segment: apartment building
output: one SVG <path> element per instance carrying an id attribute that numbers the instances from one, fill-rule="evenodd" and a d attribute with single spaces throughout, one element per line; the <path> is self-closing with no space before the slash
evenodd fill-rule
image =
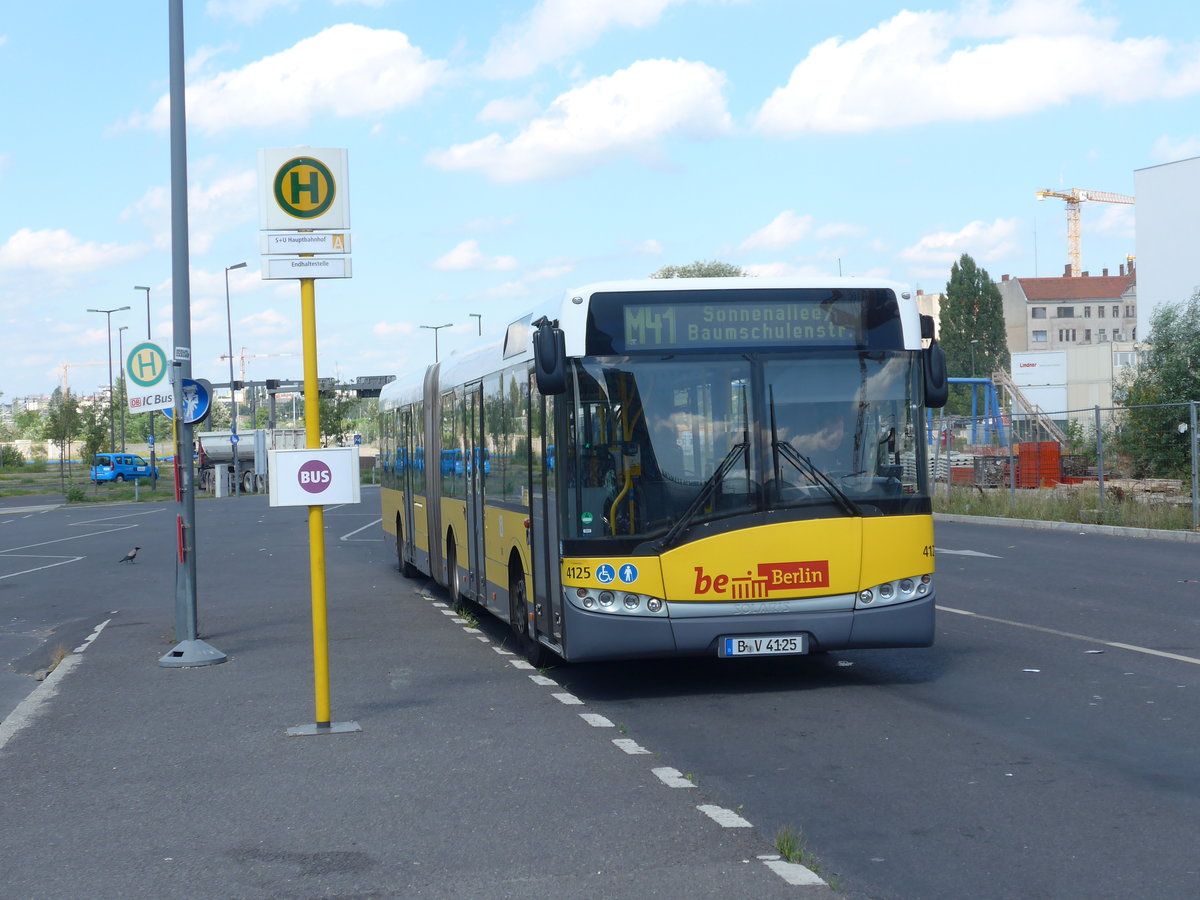
<path id="1" fill-rule="evenodd" d="M 1120 266 L 1117 275 L 1110 275 L 1107 268 L 1097 277 L 1085 272 L 1079 277 L 1071 277 L 1068 267 L 1063 276 L 1043 278 L 1013 278 L 1005 274 L 997 285 L 1001 293 L 1009 352 L 1069 350 L 1074 347 L 1137 341 L 1137 285 L 1134 259 L 1130 258 Z"/>

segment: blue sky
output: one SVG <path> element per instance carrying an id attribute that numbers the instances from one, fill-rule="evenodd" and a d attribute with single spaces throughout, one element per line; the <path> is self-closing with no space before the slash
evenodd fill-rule
<path id="1" fill-rule="evenodd" d="M 662 266 L 716 258 L 760 274 L 884 276 L 940 292 L 958 255 L 968 252 L 994 276 L 1060 275 L 1067 258 L 1063 202 L 1035 200 L 1036 190 L 1081 188 L 1132 195 L 1136 168 L 1200 155 L 1200 19 L 1191 3 L 1114 0 L 1037 0 L 901 3 L 816 0 L 464 0 L 198 0 L 186 3 L 193 364 L 195 377 L 227 380 L 224 267 L 247 260 L 249 267 L 230 273 L 233 343 L 253 379 L 300 376 L 300 328 L 298 284 L 260 278 L 257 149 L 300 146 L 348 148 L 354 278 L 317 282 L 320 375 L 342 377 L 413 372 L 433 359 L 433 334 L 418 326 L 455 323 L 438 335 L 442 356 L 477 343 L 477 313 L 487 339 L 528 307 L 589 281 L 646 276 Z M 72 390 L 86 393 L 107 382 L 105 318 L 86 309 L 131 306 L 111 318 L 129 345 L 146 332 L 146 296 L 133 285 L 150 285 L 152 335 L 170 346 L 171 303 L 167 3 L 64 3 L 7 4 L 0 28 L 0 213 L 0 389 L 6 399 L 53 390 L 67 369 Z M 1134 207 L 1093 203 L 1083 208 L 1083 267 L 1113 271 L 1134 251 Z"/>

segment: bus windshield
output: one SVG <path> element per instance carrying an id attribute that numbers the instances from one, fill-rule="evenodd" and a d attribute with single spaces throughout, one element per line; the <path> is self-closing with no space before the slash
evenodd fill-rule
<path id="1" fill-rule="evenodd" d="M 562 513 L 564 540 L 617 540 L 627 549 L 650 540 L 658 551 L 688 538 L 723 527 L 742 527 L 745 514 L 767 516 L 769 521 L 838 516 L 887 515 L 928 510 L 927 478 L 913 399 L 918 376 L 909 352 L 858 351 L 839 354 L 742 354 L 665 357 L 592 357 L 573 361 L 566 415 L 566 431 L 558 455 L 567 502 Z"/>

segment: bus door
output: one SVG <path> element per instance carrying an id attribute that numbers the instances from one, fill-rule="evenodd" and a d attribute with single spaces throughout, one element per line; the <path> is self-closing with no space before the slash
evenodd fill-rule
<path id="1" fill-rule="evenodd" d="M 405 559 L 416 562 L 417 533 L 418 528 L 422 533 L 426 530 L 424 522 L 418 522 L 414 514 L 415 468 L 415 449 L 412 411 L 411 407 L 404 407 L 399 414 L 399 434 L 397 438 L 397 455 L 402 468 L 393 464 L 394 468 L 399 468 L 399 484 L 402 492 L 403 542 Z"/>
<path id="2" fill-rule="evenodd" d="M 475 600 L 486 605 L 486 585 L 484 527 L 484 482 L 488 467 L 482 417 L 483 413 L 482 383 L 466 386 L 464 407 L 465 451 L 463 462 L 465 468 L 468 565 L 468 594 Z"/>
<path id="3" fill-rule="evenodd" d="M 555 396 L 542 397 L 535 390 L 531 390 L 530 438 L 532 453 L 530 512 L 530 553 L 533 569 L 536 632 L 562 647 L 562 601 L 557 504 Z"/>

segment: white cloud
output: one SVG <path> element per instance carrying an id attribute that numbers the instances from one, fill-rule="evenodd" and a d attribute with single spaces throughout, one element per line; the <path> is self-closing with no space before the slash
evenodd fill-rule
<path id="1" fill-rule="evenodd" d="M 524 98 L 499 98 L 488 102 L 476 117 L 478 121 L 485 122 L 509 123 L 523 121 L 533 117 L 538 112 L 540 108 L 536 100 L 531 97 Z"/>
<path id="2" fill-rule="evenodd" d="M 793 210 L 785 210 L 767 225 L 755 232 L 742 242 L 741 249 L 745 250 L 762 249 L 778 249 L 801 241 L 809 234 L 812 228 L 813 219 L 811 215 L 797 215 Z"/>
<path id="3" fill-rule="evenodd" d="M 733 125 L 722 95 L 726 76 L 702 63 L 679 60 L 643 60 L 607 76 L 599 77 L 556 98 L 544 115 L 534 120 L 508 143 L 498 134 L 429 154 L 428 162 L 445 170 L 480 170 L 496 181 L 513 182 L 553 177 L 585 170 L 617 156 L 645 156 L 655 152 L 663 138 L 676 133 L 704 139 L 729 132 Z"/>
<path id="4" fill-rule="evenodd" d="M 1153 147 L 1151 154 L 1152 159 L 1158 163 L 1179 161 L 1200 156 L 1200 135 L 1187 138 L 1175 138 L 1169 135 L 1163 135 L 1158 138 Z"/>
<path id="5" fill-rule="evenodd" d="M 815 230 L 814 235 L 818 240 L 829 240 L 837 238 L 864 238 L 868 232 L 867 227 L 843 223 L 830 223 L 820 226 Z"/>
<path id="6" fill-rule="evenodd" d="M 1132 241 L 1136 238 L 1135 219 L 1135 207 L 1131 205 L 1107 204 L 1088 205 L 1093 209 L 1093 220 L 1088 222 L 1085 227 L 1094 233 L 1112 235 Z"/>
<path id="7" fill-rule="evenodd" d="M 63 229 L 34 230 L 23 228 L 14 233 L 0 248 L 0 270 L 40 270 L 58 275 L 93 271 L 132 260 L 142 256 L 146 249 L 139 245 L 103 244 L 83 241 Z"/>
<path id="8" fill-rule="evenodd" d="M 249 334 L 256 337 L 281 335 L 294 331 L 296 322 L 271 307 L 239 319 L 237 323 L 237 330 L 239 334 Z"/>
<path id="9" fill-rule="evenodd" d="M 517 268 L 518 264 L 514 257 L 508 256 L 486 257 L 479 248 L 478 240 L 463 241 L 434 261 L 433 268 L 448 271 L 461 271 L 482 269 L 495 270 L 509 270 Z"/>
<path id="10" fill-rule="evenodd" d="M 948 267 L 960 258 L 963 253 L 968 253 L 978 260 L 1000 259 L 1013 255 L 1018 249 L 1016 237 L 1018 219 L 998 219 L 989 224 L 981 221 L 973 221 L 956 232 L 942 231 L 924 236 L 916 244 L 901 251 L 898 257 L 911 263 L 944 265 Z"/>
<path id="11" fill-rule="evenodd" d="M 988 2 L 969 3 L 959 14 L 904 11 L 854 39 L 831 38 L 815 46 L 795 68 L 786 86 L 776 89 L 759 111 L 754 126 L 763 133 L 788 136 L 816 132 L 856 133 L 946 121 L 990 120 L 1043 110 L 1083 96 L 1121 103 L 1157 96 L 1177 96 L 1200 91 L 1200 63 L 1191 61 L 1173 74 L 1168 70 L 1173 48 L 1161 38 L 1115 39 L 1115 21 L 1097 19 L 1076 0 L 1020 0 L 994 14 Z"/>
<path id="12" fill-rule="evenodd" d="M 241 172 L 217 177 L 207 185 L 193 183 L 188 190 L 189 244 L 192 253 L 206 253 L 218 235 L 257 218 L 257 173 L 251 169 Z M 169 249 L 171 245 L 170 221 L 171 205 L 169 186 L 153 187 L 122 213 L 123 220 L 133 216 L 139 217 L 154 234 L 154 245 L 160 249 Z"/>
<path id="13" fill-rule="evenodd" d="M 614 27 L 643 28 L 656 23 L 667 7 L 681 3 L 686 0 L 605 0 L 599 3 L 592 0 L 541 0 L 520 24 L 503 28 L 493 41 L 483 64 L 484 75 L 495 79 L 518 78 L 529 75 L 543 64 L 570 57 L 580 50 L 596 43 L 607 29 Z"/>
<path id="14" fill-rule="evenodd" d="M 340 23 L 281 52 L 236 69 L 196 81 L 188 88 L 186 100 L 189 126 L 211 134 L 239 127 L 305 126 L 317 113 L 351 117 L 386 113 L 416 101 L 443 78 L 446 62 L 428 59 L 402 32 Z M 165 130 L 169 120 L 169 95 L 162 96 L 150 114 L 132 117 L 131 125 Z"/>

